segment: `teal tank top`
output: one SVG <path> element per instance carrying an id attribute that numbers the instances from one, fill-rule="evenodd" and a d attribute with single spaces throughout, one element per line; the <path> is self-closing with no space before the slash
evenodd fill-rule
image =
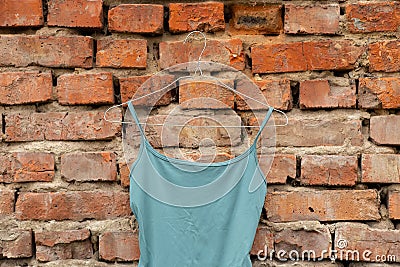
<path id="1" fill-rule="evenodd" d="M 141 142 L 138 155 L 130 170 L 130 206 L 139 224 L 139 240 L 140 252 L 139 267 L 251 267 L 250 252 L 254 239 L 265 198 L 266 190 L 266 184 L 263 173 L 259 167 L 256 151 L 256 142 L 271 115 L 273 108 L 269 109 L 251 146 L 242 154 L 232 159 L 223 162 L 205 163 L 194 162 L 168 157 L 155 150 L 146 138 L 133 105 L 128 101 L 128 107 L 139 129 L 141 136 Z"/>

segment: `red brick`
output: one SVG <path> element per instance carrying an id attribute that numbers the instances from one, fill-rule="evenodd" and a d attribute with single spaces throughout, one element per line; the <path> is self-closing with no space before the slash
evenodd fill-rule
<path id="1" fill-rule="evenodd" d="M 346 7 L 346 14 L 348 22 L 347 25 L 350 32 L 355 33 L 381 32 L 390 31 L 396 32 L 400 24 L 400 6 L 398 3 L 394 2 L 368 3 L 370 2 L 359 2 L 354 4 L 348 4 Z"/>
<path id="2" fill-rule="evenodd" d="M 130 261 L 139 260 L 140 254 L 138 236 L 137 232 L 125 231 L 124 232 L 106 232 L 101 235 L 99 239 L 99 255 L 100 259 L 108 261 Z"/>
<path id="3" fill-rule="evenodd" d="M 278 34 L 282 31 L 283 27 L 282 14 L 282 5 L 266 5 L 260 6 L 242 5 L 233 5 L 231 10 L 232 14 L 232 18 L 230 21 L 230 25 L 229 32 L 235 34 L 243 34 L 247 35 L 256 34 Z"/>
<path id="4" fill-rule="evenodd" d="M 132 102 L 133 105 L 144 106 L 166 105 L 170 104 L 173 98 L 172 93 L 172 89 L 176 87 L 174 81 L 175 79 L 173 75 L 157 75 L 155 76 L 148 75 L 144 76 L 135 76 L 124 78 L 120 78 L 120 90 L 122 102 L 126 102 L 135 98 L 143 97 L 145 95 L 153 92 L 169 85 L 172 83 L 174 84 L 159 93 L 156 93 Z"/>
<path id="5" fill-rule="evenodd" d="M 66 192 L 35 193 L 25 192 L 19 194 L 16 205 L 16 210 L 17 218 L 21 220 L 74 220 L 79 221 L 87 219 L 98 219 L 96 220 L 110 219 L 129 216 L 131 212 L 129 204 L 129 194 L 124 192 L 102 191 L 70 191 Z"/>
<path id="6" fill-rule="evenodd" d="M 95 111 L 86 111 L 84 112 L 59 112 L 37 113 L 14 113 L 6 114 L 5 120 L 6 124 L 5 141 L 9 142 L 28 141 L 55 140 L 109 140 L 119 133 L 121 126 L 114 123 L 106 122 L 103 118 L 105 112 Z M 121 111 L 115 109 L 108 113 L 108 119 L 113 120 L 121 120 Z"/>
<path id="7" fill-rule="evenodd" d="M 59 103 L 63 105 L 90 104 L 110 104 L 114 103 L 113 79 L 111 73 L 95 73 L 91 74 L 67 74 L 59 76 L 57 83 L 57 94 Z"/>
<path id="8" fill-rule="evenodd" d="M 245 57 L 244 55 L 242 41 L 238 39 L 231 39 L 227 40 L 207 40 L 207 46 L 201 58 L 202 61 L 212 61 L 224 64 L 229 65 L 239 70 L 243 70 L 245 66 Z M 160 67 L 164 69 L 180 63 L 185 63 L 189 61 L 197 61 L 200 54 L 204 46 L 203 42 L 190 42 L 184 43 L 181 41 L 171 41 L 167 42 L 161 42 L 159 47 L 160 51 Z"/>
<path id="9" fill-rule="evenodd" d="M 316 155 L 303 155 L 301 162 L 301 172 L 300 183 L 308 185 L 324 185 L 347 186 L 352 186 L 356 184 L 358 172 L 358 161 L 357 156 L 349 156 L 327 155 L 322 156 Z"/>
<path id="10" fill-rule="evenodd" d="M 127 39 L 123 40 L 109 39 L 101 39 L 97 41 L 96 65 L 99 67 L 128 68 L 146 68 L 147 62 L 147 41 L 140 39 Z"/>
<path id="11" fill-rule="evenodd" d="M 356 87 L 354 83 L 351 84 L 348 79 L 341 79 L 339 80 L 312 80 L 304 81 L 300 82 L 300 108 L 304 109 L 311 108 L 354 108 L 356 105 Z"/>
<path id="12" fill-rule="evenodd" d="M 259 101 L 260 101 L 274 107 L 274 108 L 287 111 L 292 109 L 292 95 L 290 85 L 290 81 L 286 79 L 280 80 L 267 80 L 253 81 L 258 86 L 259 90 L 256 90 L 256 87 L 248 84 L 248 81 L 242 81 L 244 80 L 237 81 L 236 90 Z M 266 109 L 265 106 L 250 99 L 243 98 L 238 94 L 235 99 L 238 110 L 251 110 Z M 264 96 L 265 100 L 263 98 Z"/>
<path id="13" fill-rule="evenodd" d="M 342 224 L 337 224 L 335 232 L 335 249 L 337 252 L 338 260 L 349 261 L 380 262 L 382 256 L 394 255 L 393 261 L 387 258 L 388 262 L 397 261 L 395 262 L 400 262 L 398 256 L 400 253 L 400 249 L 398 245 L 400 241 L 400 231 L 398 230 L 377 229 L 371 228 L 364 224 L 357 223 L 340 223 Z M 356 251 L 359 253 L 352 254 L 352 252 Z M 378 255 L 381 258 L 377 258 Z M 379 266 L 383 266 L 380 263 Z"/>
<path id="14" fill-rule="evenodd" d="M 362 183 L 400 183 L 400 177 L 399 173 L 400 167 L 400 155 L 394 154 L 362 154 Z"/>
<path id="15" fill-rule="evenodd" d="M 400 131 L 397 129 L 400 129 L 400 116 L 392 115 L 388 116 L 384 115 L 382 116 L 372 116 L 370 120 L 370 136 L 377 144 L 384 145 L 400 145 Z"/>
<path id="16" fill-rule="evenodd" d="M 48 5 L 48 25 L 51 26 L 79 27 L 90 28 L 102 28 L 103 24 L 103 15 L 102 0 L 67 0 L 69 1 L 61 0 L 49 0 Z"/>
<path id="17" fill-rule="evenodd" d="M 377 42 L 370 44 L 368 48 L 369 60 L 369 71 L 374 72 L 372 71 L 395 72 L 400 71 L 400 62 L 394 59 L 400 58 L 400 41 L 394 40 L 396 41 L 387 41 Z"/>
<path id="18" fill-rule="evenodd" d="M 270 250 L 274 249 L 274 245 L 273 232 L 269 229 L 266 227 L 258 227 L 256 233 L 255 237 L 250 254 L 253 255 L 258 255 L 269 256 L 268 250 Z M 266 250 L 267 251 L 267 255 L 265 255 Z"/>
<path id="19" fill-rule="evenodd" d="M 90 239 L 90 233 L 88 229 L 82 229 L 80 230 L 54 231 L 38 232 L 35 233 L 36 253 L 36 260 L 43 262 L 70 259 L 89 259 L 93 256 L 93 252 L 92 245 Z"/>
<path id="20" fill-rule="evenodd" d="M 221 109 L 234 108 L 234 95 L 233 91 L 223 87 L 217 83 L 213 80 L 209 80 L 209 81 L 202 79 L 198 81 L 191 79 L 186 80 L 179 80 L 179 103 L 182 108 L 187 109 L 200 109 L 206 107 L 210 109 Z M 233 81 L 225 80 L 218 80 L 233 89 Z"/>
<path id="21" fill-rule="evenodd" d="M 0 190 L 0 216 L 3 215 L 10 215 L 13 213 L 14 209 L 15 192 L 10 190 Z M 1 245 L 0 247 L 1 249 Z"/>
<path id="22" fill-rule="evenodd" d="M 253 73 L 269 73 L 292 72 L 312 70 L 349 70 L 353 68 L 357 60 L 365 48 L 357 46 L 348 40 L 336 41 L 326 40 L 328 41 L 318 41 L 298 42 L 274 44 L 254 45 L 251 50 L 252 64 L 252 69 Z"/>
<path id="23" fill-rule="evenodd" d="M 147 33 L 153 33 L 158 34 L 163 33 L 164 9 L 163 5 L 145 4 L 123 4 L 111 9 L 108 13 L 109 30 L 113 32 Z"/>
<path id="24" fill-rule="evenodd" d="M 102 152 L 98 153 L 94 152 L 88 152 L 86 153 L 71 153 L 65 154 L 61 156 L 61 174 L 64 179 L 69 182 L 74 181 L 116 181 L 117 177 L 116 154 L 109 152 Z"/>
<path id="25" fill-rule="evenodd" d="M 187 32 L 197 30 L 208 32 L 213 32 L 222 31 L 225 29 L 224 12 L 224 4 L 217 2 L 205 2 L 201 3 L 169 3 L 169 31 L 173 33 Z"/>
<path id="26" fill-rule="evenodd" d="M 373 190 L 324 190 L 314 191 L 309 190 L 305 191 L 275 191 L 267 194 L 265 204 L 265 208 L 267 212 L 267 217 L 270 221 L 277 222 L 310 220 L 329 221 L 350 221 L 377 220 L 381 218 L 379 212 L 379 204 L 377 191 Z"/>
<path id="27" fill-rule="evenodd" d="M 285 7 L 285 26 L 284 24 L 285 33 L 294 34 L 336 34 L 339 30 L 339 25 L 340 9 L 339 4 L 301 5 L 290 4 L 286 4 Z"/>
<path id="28" fill-rule="evenodd" d="M 359 106 L 362 108 L 385 108 L 383 109 L 400 108 L 400 78 L 394 77 L 382 77 L 380 78 L 360 78 L 359 83 Z"/>
<path id="29" fill-rule="evenodd" d="M 0 172 L 2 173 L 0 176 L 0 182 L 6 183 L 25 182 L 34 182 L 38 181 L 45 182 L 51 182 L 54 177 L 54 168 L 55 164 L 54 159 L 54 155 L 50 153 L 36 152 L 16 152 L 12 153 L 0 155 L 0 159 L 2 162 L 0 166 Z"/>
<path id="30" fill-rule="evenodd" d="M 127 164 L 125 163 L 120 163 L 119 166 L 119 170 L 121 185 L 124 187 L 129 187 L 130 183 L 130 170 Z"/>
<path id="31" fill-rule="evenodd" d="M 260 166 L 264 174 L 268 174 L 266 178 L 268 184 L 285 184 L 288 177 L 295 178 L 296 176 L 296 156 L 287 154 L 278 154 L 274 156 L 272 164 L 270 164 L 271 156 L 269 155 L 262 155 L 259 159 Z"/>
<path id="32" fill-rule="evenodd" d="M 10 259 L 15 258 L 27 258 L 32 257 L 33 253 L 32 248 L 32 234 L 31 230 L 10 229 L 12 230 L 0 230 L 0 253 L 2 257 Z"/>
<path id="33" fill-rule="evenodd" d="M 0 35 L 0 66 L 7 66 L 24 67 L 30 65 L 38 65 L 48 67 L 56 67 L 75 68 L 73 67 L 90 68 L 93 66 L 93 40 L 91 37 L 77 36 L 55 36 L 11 35 Z"/>
<path id="34" fill-rule="evenodd" d="M 389 218 L 395 220 L 399 220 L 400 218 L 400 205 L 399 207 L 400 199 L 400 191 L 392 190 L 390 190 L 388 196 L 388 204 L 387 202 L 389 214 Z"/>
<path id="35" fill-rule="evenodd" d="M 318 225 L 313 227 L 312 226 L 294 227 L 292 229 L 288 227 L 274 233 L 274 246 L 273 248 L 276 252 L 281 250 L 286 252 L 286 255 L 282 255 L 282 259 L 290 259 L 289 256 L 296 257 L 296 254 L 292 251 L 297 251 L 299 255 L 299 259 L 304 256 L 304 260 L 321 260 L 321 258 L 327 258 L 330 256 L 328 252 L 331 248 L 331 235 L 329 230 L 327 226 Z"/>
<path id="36" fill-rule="evenodd" d="M 0 73 L 0 104 L 8 105 L 23 104 L 42 102 L 50 101 L 52 97 L 52 77 L 51 73 L 27 72 L 6 72 L 4 73 Z"/>
<path id="37" fill-rule="evenodd" d="M 27 0 L 23 1 L 17 0 L 0 0 L 0 27 L 18 27 L 25 26 L 29 27 L 34 26 L 39 26 L 43 25 L 44 21 L 42 7 L 42 0 Z"/>
<path id="38" fill-rule="evenodd" d="M 320 118 L 304 115 L 301 117 L 289 117 L 289 122 L 287 126 L 283 127 L 276 127 L 276 145 L 279 146 L 309 147 L 318 146 L 341 146 L 348 142 L 353 146 L 361 146 L 363 142 L 363 138 L 361 132 L 362 125 L 360 119 L 355 119 L 350 117 L 338 118 L 340 117 Z M 275 119 L 275 124 L 281 124 L 285 121 Z"/>

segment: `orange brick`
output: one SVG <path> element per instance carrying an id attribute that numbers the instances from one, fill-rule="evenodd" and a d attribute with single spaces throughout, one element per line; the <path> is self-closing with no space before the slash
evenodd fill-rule
<path id="1" fill-rule="evenodd" d="M 5 72 L 0 74 L 0 104 L 8 105 L 23 104 L 42 102 L 50 101 L 52 97 L 52 73 L 26 72 Z"/>
<path id="2" fill-rule="evenodd" d="M 267 212 L 267 217 L 270 221 L 277 222 L 297 221 L 308 220 L 331 221 L 360 221 L 379 220 L 381 217 L 379 213 L 379 207 L 378 194 L 376 190 L 308 190 L 306 191 L 276 191 L 268 193 L 265 202 L 265 208 Z"/>
<path id="3" fill-rule="evenodd" d="M 198 30 L 209 32 L 223 31 L 225 29 L 224 12 L 224 4 L 219 2 L 205 2 L 201 3 L 169 3 L 169 10 L 170 14 L 169 19 L 169 31 L 173 33 L 187 32 L 191 31 Z"/>
<path id="4" fill-rule="evenodd" d="M 373 3 L 367 2 L 358 2 L 354 4 L 348 4 L 346 7 L 346 16 L 348 21 L 347 25 L 350 32 L 355 33 L 383 32 L 396 32 L 400 24 L 400 4 L 397 2 L 388 1 L 386 2 Z"/>
<path id="5" fill-rule="evenodd" d="M 162 5 L 144 4 L 123 4 L 113 8 L 109 11 L 108 16 L 109 30 L 113 32 L 147 33 L 153 33 L 158 34 L 163 33 L 164 8 Z"/>
<path id="6" fill-rule="evenodd" d="M 387 41 L 377 42 L 370 44 L 368 49 L 369 59 L 370 64 L 369 67 L 369 71 L 373 72 L 376 71 L 391 72 L 395 72 L 400 71 L 400 62 L 397 60 L 393 60 L 400 58 L 400 41 L 394 40 L 396 41 Z"/>
<path id="7" fill-rule="evenodd" d="M 81 68 L 89 68 L 93 67 L 93 40 L 91 37 L 77 36 L 49 36 L 27 35 L 0 35 L 0 66 L 6 66 L 25 67 L 29 65 L 38 65 L 48 67 L 53 67 L 72 68 L 76 67 Z"/>
<path id="8" fill-rule="evenodd" d="M 285 33 L 294 34 L 336 34 L 339 30 L 339 25 L 340 9 L 339 4 L 301 5 L 289 4 L 285 4 Z"/>
<path id="9" fill-rule="evenodd" d="M 256 5 L 258 6 L 236 4 L 232 6 L 232 18 L 230 21 L 230 25 L 229 32 L 235 34 L 278 34 L 282 31 L 283 27 L 282 14 L 282 5 Z"/>
<path id="10" fill-rule="evenodd" d="M 0 190 L 0 215 L 10 215 L 13 213 L 14 207 L 15 196 L 15 192 L 11 190 Z M 1 242 L 1 238 L 0 240 Z"/>
<path id="11" fill-rule="evenodd" d="M 42 7 L 42 0 L 23 0 L 25 1 L 17 0 L 0 0 L 0 27 L 23 27 L 42 26 L 44 22 L 43 12 Z"/>
<path id="12" fill-rule="evenodd" d="M 72 220 L 79 221 L 87 219 L 95 219 L 99 220 L 110 219 L 129 216 L 131 212 L 129 204 L 129 194 L 124 192 L 100 191 L 70 191 L 66 192 L 35 193 L 27 192 L 21 193 L 16 204 L 16 212 L 18 220 Z"/>
<path id="13" fill-rule="evenodd" d="M 389 214 L 389 218 L 395 220 L 399 220 L 400 218 L 400 205 L 399 207 L 400 199 L 400 191 L 394 190 L 390 190 L 388 196 L 388 204 L 387 202 Z"/>
<path id="14" fill-rule="evenodd" d="M 268 184 L 285 184 L 288 177 L 296 178 L 296 156 L 287 154 L 278 154 L 274 156 L 272 164 L 270 164 L 271 156 L 267 155 L 262 155 L 259 160 L 260 166 L 264 174 L 268 174 L 266 178 Z M 270 169 L 267 168 L 270 166 Z"/>
<path id="15" fill-rule="evenodd" d="M 96 104 L 110 104 L 114 103 L 113 77 L 111 73 L 94 73 L 92 74 L 66 74 L 59 77 L 57 81 L 57 95 L 59 103 L 63 105 L 74 105 L 81 104 L 85 105 Z"/>
<path id="16" fill-rule="evenodd" d="M 138 260 L 140 256 L 139 244 L 138 235 L 136 232 L 124 232 L 106 232 L 100 235 L 99 242 L 99 257 L 104 260 L 111 261 L 129 261 Z"/>
<path id="17" fill-rule="evenodd" d="M 111 39 L 101 39 L 97 41 L 96 65 L 99 67 L 128 68 L 146 68 L 147 62 L 147 41 L 140 39 L 127 39 L 123 40 Z"/>
<path id="18" fill-rule="evenodd" d="M 359 78 L 359 103 L 360 107 L 365 108 L 375 108 L 394 109 L 400 107 L 400 78 L 394 77 L 382 77 L 378 78 Z"/>
<path id="19" fill-rule="evenodd" d="M 48 7 L 48 25 L 51 26 L 79 27 L 88 28 L 102 28 L 103 24 L 103 7 L 102 9 L 103 1 L 101 0 L 67 0 L 69 1 L 61 0 L 49 0 Z"/>

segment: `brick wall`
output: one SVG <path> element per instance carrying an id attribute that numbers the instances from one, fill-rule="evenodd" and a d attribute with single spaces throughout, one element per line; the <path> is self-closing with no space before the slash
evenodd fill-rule
<path id="1" fill-rule="evenodd" d="M 189 59 L 187 47 L 181 43 L 188 31 L 204 30 L 210 40 L 203 58 L 231 65 L 253 79 L 274 106 L 285 111 L 289 118 L 289 126 L 277 129 L 277 154 L 268 178 L 269 189 L 252 252 L 255 266 L 292 266 L 294 262 L 281 260 L 278 251 L 313 251 L 324 259 L 309 263 L 301 262 L 300 266 L 390 266 L 365 262 L 360 253 L 368 250 L 370 259 L 375 260 L 377 256 L 396 256 L 395 262 L 400 262 L 400 155 L 400 75 L 400 3 L 396 1 L 274 1 L 268 4 L 264 1 L 180 3 L 153 1 L 149 4 L 139 4 L 135 1 L 101 0 L 0 0 L 0 144 L 0 266 L 110 266 L 137 263 L 139 256 L 137 224 L 129 208 L 128 173 L 122 150 L 120 125 L 105 122 L 102 117 L 106 108 L 129 99 L 141 83 L 158 70 Z M 338 260 L 333 265 L 324 250 L 359 251 L 361 259 Z M 265 247 L 276 250 L 271 259 L 257 260 L 256 253 Z M 239 101 L 233 105 L 243 117 L 249 113 Z M 110 119 L 122 120 L 123 109 L 110 113 Z M 175 104 L 173 97 L 165 97 L 162 105 Z M 181 97 L 196 97 L 196 91 Z"/>

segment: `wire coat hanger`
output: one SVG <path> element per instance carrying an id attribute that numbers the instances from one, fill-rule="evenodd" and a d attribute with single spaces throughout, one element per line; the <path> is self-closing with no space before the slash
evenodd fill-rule
<path id="1" fill-rule="evenodd" d="M 216 77 L 204 75 L 202 70 L 200 66 L 202 56 L 205 50 L 207 45 L 207 41 L 206 37 L 203 32 L 199 31 L 192 31 L 185 37 L 184 43 L 186 43 L 191 35 L 196 34 L 201 34 L 204 41 L 204 45 L 202 50 L 199 56 L 197 61 L 197 65 L 195 70 L 194 75 L 190 75 L 179 77 L 167 85 L 157 90 L 130 100 L 120 104 L 115 105 L 107 109 L 104 114 L 104 120 L 114 123 L 131 124 L 135 122 L 118 121 L 110 120 L 105 117 L 109 111 L 118 107 L 121 107 L 129 102 L 136 101 L 160 92 L 165 90 L 174 85 L 175 86 L 177 82 L 183 79 L 192 79 L 200 77 L 206 78 L 214 80 L 222 87 L 231 91 L 236 94 L 248 99 L 252 100 L 266 107 L 271 108 L 275 111 L 281 114 L 285 117 L 286 121 L 284 124 L 278 125 L 274 125 L 275 127 L 284 126 L 288 126 L 288 118 L 286 114 L 282 111 L 274 108 L 268 105 L 233 88 L 224 83 Z M 208 128 L 258 128 L 261 126 L 247 126 L 243 125 L 239 126 L 233 125 L 228 126 L 214 125 L 174 125 L 176 124 L 168 126 L 181 127 L 185 127 Z M 165 126 L 165 124 L 149 123 L 140 123 L 141 125 L 156 126 Z M 194 76 L 198 73 L 199 71 L 199 76 Z"/>

